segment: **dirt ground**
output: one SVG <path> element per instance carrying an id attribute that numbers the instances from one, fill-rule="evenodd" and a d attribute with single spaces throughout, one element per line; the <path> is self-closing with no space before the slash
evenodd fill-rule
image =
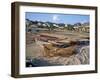
<path id="1" fill-rule="evenodd" d="M 49 42 L 43 42 L 44 41 L 34 40 L 34 36 L 36 36 L 36 35 L 48 35 L 48 36 L 53 36 L 53 37 L 56 37 L 59 38 L 59 42 L 68 42 L 68 41 L 73 41 L 73 40 L 76 41 L 76 40 L 90 40 L 86 38 L 89 38 L 89 33 L 84 33 L 84 32 L 73 32 L 73 31 L 60 31 L 60 32 L 52 32 L 52 33 L 48 33 L 46 32 L 45 34 L 44 32 L 38 33 L 34 35 L 34 34 L 29 33 L 27 34 L 26 39 L 27 41 L 26 42 L 27 42 L 27 45 L 26 45 L 26 58 L 30 58 L 30 59 L 38 59 L 39 60 L 39 62 L 37 62 L 38 66 L 42 66 L 43 65 L 43 66 L 48 66 L 48 64 L 47 63 L 44 63 L 45 61 L 51 63 L 49 65 L 52 64 L 52 65 L 71 65 L 71 64 L 88 64 L 89 63 L 89 45 L 80 46 L 76 47 L 76 48 L 78 52 L 77 52 L 78 54 L 73 55 L 69 57 L 61 57 L 61 56 L 50 57 L 49 59 L 48 57 L 44 57 L 44 53 L 45 53 L 44 48 L 43 48 L 42 44 L 45 44 Z M 81 50 L 83 48 L 85 49 L 85 52 L 82 52 L 82 50 Z M 85 57 L 85 55 L 87 56 Z M 42 64 L 40 64 L 41 62 Z M 44 65 L 43 64 L 44 63 Z M 81 51 L 80 51 L 81 50 Z M 43 63 L 42 63 L 43 62 Z M 39 65 L 40 64 L 40 65 Z"/>

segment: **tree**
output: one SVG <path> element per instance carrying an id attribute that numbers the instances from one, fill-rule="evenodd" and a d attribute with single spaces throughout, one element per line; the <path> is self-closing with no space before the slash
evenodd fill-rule
<path id="1" fill-rule="evenodd" d="M 79 23 L 74 24 L 74 26 L 82 26 L 82 25 L 79 21 Z"/>
<path id="2" fill-rule="evenodd" d="M 31 21 L 28 19 L 26 19 L 26 27 L 31 27 L 29 26 L 33 24 L 32 21 Z"/>
<path id="3" fill-rule="evenodd" d="M 74 30 L 74 26 L 70 24 L 68 24 L 67 27 L 68 30 Z"/>
<path id="4" fill-rule="evenodd" d="M 49 22 L 47 24 L 46 22 L 47 28 L 50 32 L 54 30 L 56 27 L 52 25 L 54 24 Z"/>

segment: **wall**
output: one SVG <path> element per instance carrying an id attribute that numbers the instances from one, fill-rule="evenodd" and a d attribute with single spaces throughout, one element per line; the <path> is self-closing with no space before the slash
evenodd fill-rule
<path id="1" fill-rule="evenodd" d="M 14 0 L 1 0 L 0 5 L 0 64 L 1 62 L 0 69 L 0 80 L 17 80 L 15 79 L 11 77 L 10 78 L 10 74 L 11 60 L 10 62 L 11 54 L 11 2 L 16 1 Z M 45 77 L 32 78 L 28 78 L 24 79 L 26 78 L 18 79 L 19 80 L 34 80 L 32 79 L 37 80 L 99 80 L 100 78 L 100 68 L 99 71 L 97 74 L 87 74 L 73 75 L 61 76 Z M 94 6 L 98 6 L 100 10 L 100 7 L 100 0 L 15 0 L 18 1 L 25 1 L 34 2 L 49 3 L 64 4 L 85 5 Z M 99 58 L 98 63 L 99 64 L 98 67 L 100 67 L 99 60 L 100 62 L 100 55 L 99 53 L 98 58 Z M 98 33 L 99 35 L 100 33 L 100 27 L 98 27 Z M 98 21 L 100 21 L 100 16 L 98 16 Z M 98 41 L 100 41 L 100 37 L 98 37 Z M 100 11 L 99 12 L 98 14 L 100 14 Z M 99 24 L 98 26 L 100 25 L 100 22 Z M 97 43 L 100 44 L 100 42 Z M 99 51 L 98 54 L 100 51 L 100 49 Z M 100 45 L 99 46 L 100 48 Z"/>

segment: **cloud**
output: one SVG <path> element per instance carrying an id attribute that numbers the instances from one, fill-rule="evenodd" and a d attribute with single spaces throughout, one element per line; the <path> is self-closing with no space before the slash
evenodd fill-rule
<path id="1" fill-rule="evenodd" d="M 58 15 L 53 15 L 53 21 L 55 22 L 59 20 L 58 16 L 59 17 Z"/>

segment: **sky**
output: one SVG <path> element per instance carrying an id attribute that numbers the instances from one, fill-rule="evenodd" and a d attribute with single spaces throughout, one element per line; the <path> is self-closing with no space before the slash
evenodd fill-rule
<path id="1" fill-rule="evenodd" d="M 90 16 L 89 15 L 85 15 L 73 14 L 65 14 L 51 13 L 40 13 L 30 12 L 26 12 L 25 17 L 25 18 L 33 21 L 37 21 L 48 22 L 59 23 L 70 24 L 74 24 L 79 22 L 82 23 L 89 22 L 90 20 Z"/>

